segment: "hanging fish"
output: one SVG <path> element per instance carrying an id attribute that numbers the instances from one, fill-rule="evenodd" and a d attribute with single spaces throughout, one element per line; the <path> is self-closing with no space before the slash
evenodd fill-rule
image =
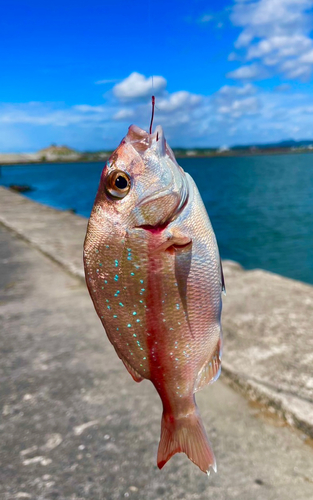
<path id="1" fill-rule="evenodd" d="M 89 222 L 84 247 L 84 262 L 87 285 L 97 313 L 116 352 L 135 381 L 151 380 L 164 404 L 157 461 L 159 469 L 176 453 L 183 452 L 203 471 L 208 473 L 211 466 L 216 472 L 216 462 L 195 401 L 195 392 L 216 380 L 220 374 L 222 342 L 220 321 L 221 315 L 221 295 L 224 285 L 221 263 L 215 236 L 198 190 L 193 180 L 177 163 L 173 153 L 165 140 L 162 128 L 158 126 L 153 134 L 132 125 L 124 139 L 105 165 Z"/>

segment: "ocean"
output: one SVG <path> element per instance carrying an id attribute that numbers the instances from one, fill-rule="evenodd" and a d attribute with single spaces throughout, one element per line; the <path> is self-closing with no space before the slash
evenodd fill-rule
<path id="1" fill-rule="evenodd" d="M 241 157 L 190 158 L 178 159 L 179 164 L 192 175 L 198 186 L 216 234 L 222 258 L 238 261 L 245 269 L 262 268 L 292 278 L 313 284 L 313 154 L 282 155 Z M 104 162 L 81 163 L 17 165 L 1 167 L 0 184 L 7 186 L 11 184 L 26 184 L 32 186 L 34 190 L 26 194 L 29 198 L 59 209 L 73 209 L 80 215 L 89 217 Z"/>

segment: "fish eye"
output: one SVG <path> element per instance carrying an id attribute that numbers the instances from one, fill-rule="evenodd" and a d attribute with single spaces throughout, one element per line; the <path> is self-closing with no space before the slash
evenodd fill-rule
<path id="1" fill-rule="evenodd" d="M 120 199 L 125 197 L 128 193 L 130 189 L 131 185 L 129 176 L 124 171 L 118 170 L 114 170 L 108 174 L 106 178 L 106 190 L 111 197 Z"/>

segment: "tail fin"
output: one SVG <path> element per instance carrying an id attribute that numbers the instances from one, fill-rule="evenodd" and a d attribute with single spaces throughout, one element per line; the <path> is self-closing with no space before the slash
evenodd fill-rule
<path id="1" fill-rule="evenodd" d="M 160 470 L 173 455 L 180 452 L 184 452 L 192 462 L 193 462 L 204 472 L 209 474 L 211 466 L 215 472 L 217 471 L 215 457 L 202 422 L 198 409 L 195 412 L 177 419 L 167 414 L 163 414 L 161 428 L 161 437 L 158 452 L 157 463 Z"/>

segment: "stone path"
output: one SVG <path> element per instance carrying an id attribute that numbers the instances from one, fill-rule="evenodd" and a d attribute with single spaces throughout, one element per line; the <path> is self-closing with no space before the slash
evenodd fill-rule
<path id="1" fill-rule="evenodd" d="M 250 399 L 262 402 L 293 425 L 300 429 L 313 439 L 313 287 L 302 283 L 260 270 L 245 271 L 236 263 L 228 261 L 223 263 L 228 296 L 224 300 L 223 324 L 225 343 L 223 362 L 223 374 Z M 59 211 L 36 203 L 20 195 L 0 187 L 0 222 L 17 233 L 73 274 L 84 279 L 82 263 L 82 247 L 86 230 L 87 220 L 69 212 Z"/>
<path id="2" fill-rule="evenodd" d="M 281 295 L 286 288 L 301 300 L 301 293 L 310 287 L 259 271 L 245 272 L 232 263 L 225 266 L 228 282 L 228 295 L 225 301 L 226 378 L 198 393 L 197 400 L 217 458 L 219 473 L 208 478 L 182 455 L 175 455 L 161 472 L 156 468 L 156 455 L 160 428 L 161 404 L 151 384 L 145 381 L 140 384 L 133 382 L 107 340 L 77 268 L 76 276 L 66 272 L 68 260 L 79 267 L 78 247 L 81 243 L 86 221 L 73 215 L 42 207 L 14 194 L 4 198 L 0 190 L 0 217 L 12 231 L 0 226 L 0 345 L 1 355 L 0 374 L 1 428 L 0 455 L 0 499 L 7 500 L 26 498 L 37 500 L 112 500 L 126 498 L 153 500 L 159 499 L 270 500 L 313 500 L 313 449 L 306 435 L 289 427 L 272 411 L 257 403 L 249 402 L 224 382 L 230 379 L 246 393 L 259 383 L 257 370 L 264 364 L 271 370 L 270 356 L 265 334 L 277 324 L 270 320 L 266 327 L 262 322 L 268 306 L 266 290 L 257 298 L 258 291 L 270 281 L 267 292 L 273 293 L 272 301 L 281 301 L 281 309 L 288 307 Z M 279 394 L 277 382 L 281 383 L 288 368 L 260 385 L 253 394 L 263 394 L 265 389 Z M 305 401 L 310 400 L 310 390 L 292 396 Z M 62 263 L 63 268 L 45 255 L 54 252 L 57 245 L 59 251 L 54 258 Z M 236 282 L 243 284 L 235 297 L 231 292 Z M 281 323 L 292 331 L 294 317 Z M 243 324 L 248 331 L 252 325 L 257 327 L 246 340 Z M 250 357 L 253 347 L 257 363 L 253 363 Z M 259 303 L 258 315 L 252 308 L 253 303 Z M 282 356 L 284 351 L 275 350 L 273 356 Z M 15 226 L 13 209 L 7 204 L 15 202 Z M 297 380 L 291 383 L 298 384 L 297 390 L 305 390 Z M 15 232 L 32 242 L 23 241 Z M 63 236 L 71 234 L 71 242 Z M 263 397 L 273 398 L 271 392 Z M 306 325 L 301 324 L 300 335 Z M 300 346 L 295 338 L 293 346 Z M 290 415 L 294 418 L 295 413 L 291 408 Z"/>

